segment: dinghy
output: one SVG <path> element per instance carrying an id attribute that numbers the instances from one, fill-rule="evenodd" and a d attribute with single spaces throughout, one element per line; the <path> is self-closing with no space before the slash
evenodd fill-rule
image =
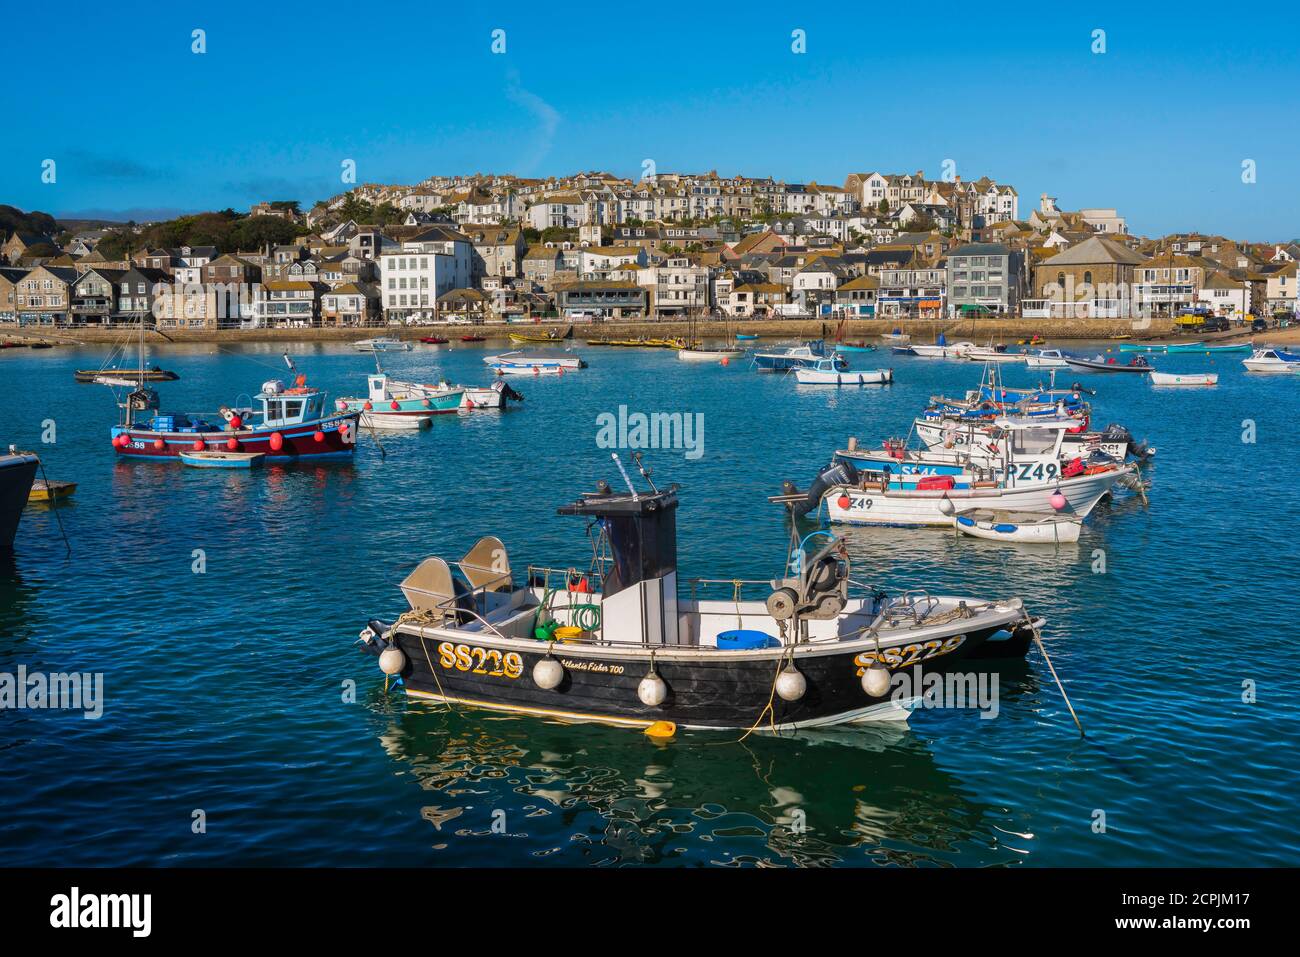
<path id="1" fill-rule="evenodd" d="M 71 496 L 77 487 L 77 483 L 62 481 L 51 481 L 43 479 L 37 479 L 33 483 L 27 500 L 31 503 L 43 502 L 47 503 L 61 500 Z"/>
<path id="2" fill-rule="evenodd" d="M 1218 383 L 1218 373 L 1188 374 L 1180 374 L 1164 373 L 1153 370 L 1149 373 L 1152 385 L 1169 386 L 1212 386 Z"/>
<path id="3" fill-rule="evenodd" d="M 149 369 L 133 369 L 107 368 L 99 370 L 75 370 L 74 375 L 75 382 L 84 383 L 95 383 L 101 377 L 123 380 L 130 380 L 138 383 L 147 382 L 174 381 L 179 379 L 179 375 L 173 371 L 155 366 Z"/>
<path id="4" fill-rule="evenodd" d="M 887 384 L 893 381 L 892 369 L 881 369 L 865 371 L 856 371 L 840 370 L 832 358 L 819 360 L 812 368 L 798 368 L 794 370 L 797 384 L 843 386 L 855 386 Z"/>
<path id="5" fill-rule="evenodd" d="M 1081 520 L 1074 516 L 1048 515 L 1040 513 L 979 509 L 962 511 L 953 517 L 954 526 L 959 532 L 974 537 L 995 541 L 1044 544 L 1070 543 L 1079 541 Z"/>
<path id="6" fill-rule="evenodd" d="M 680 729 L 770 731 L 905 718 L 914 699 L 901 697 L 891 675 L 905 671 L 914 678 L 995 668 L 1000 660 L 1022 658 L 1042 620 L 1030 618 L 1021 600 L 931 595 L 917 588 L 892 594 L 856 581 L 846 545 L 827 530 L 802 538 L 796 529 L 779 575 L 761 582 L 730 577 L 680 582 L 677 567 L 677 485 L 659 489 L 641 469 L 647 488 L 635 487 L 614 454 L 628 491 L 616 492 L 604 481 L 557 512 L 583 520 L 595 537 L 592 564 L 586 571 L 530 565 L 521 583 L 501 540 L 486 535 L 458 562 L 428 557 L 400 585 L 409 609 L 394 621 L 370 620 L 359 638 L 386 676 L 399 678 L 406 695 L 455 705 L 567 721 L 592 721 L 670 735 Z M 789 508 L 786 495 L 771 500 Z"/>
<path id="7" fill-rule="evenodd" d="M 254 453 L 207 450 L 203 451 L 187 451 L 178 453 L 182 463 L 187 466 L 203 468 L 236 469 L 249 469 L 262 466 L 266 457 L 264 453 Z"/>

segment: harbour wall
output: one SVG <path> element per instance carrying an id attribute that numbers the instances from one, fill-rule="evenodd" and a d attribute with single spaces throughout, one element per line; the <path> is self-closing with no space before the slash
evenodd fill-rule
<path id="1" fill-rule="evenodd" d="M 981 344 L 1028 339 L 1036 335 L 1049 340 L 1099 340 L 1115 338 L 1156 339 L 1173 335 L 1176 331 L 1170 320 L 1150 320 L 1138 325 L 1129 320 L 1058 320 L 1009 317 L 971 321 L 896 321 L 873 319 L 848 320 L 841 331 L 842 340 L 871 339 L 900 326 L 917 342 L 932 342 L 940 332 L 951 342 L 969 340 Z M 455 340 L 471 331 L 492 338 L 503 338 L 510 332 L 537 334 L 568 328 L 569 323 L 552 321 L 543 323 L 466 325 L 448 324 L 351 328 L 219 329 L 197 328 L 167 328 L 165 334 L 148 329 L 146 340 L 155 344 L 162 342 L 346 342 L 383 335 L 407 339 L 436 335 Z M 698 338 L 724 338 L 730 333 L 758 334 L 763 338 L 782 339 L 833 337 L 838 321 L 812 319 L 712 320 L 696 320 L 693 334 Z M 685 321 L 611 320 L 600 323 L 574 323 L 573 341 L 599 337 L 622 338 L 687 336 L 692 326 Z M 128 328 L 96 329 L 46 329 L 0 324 L 0 338 L 16 341 L 46 341 L 58 344 L 120 342 L 134 334 Z"/>

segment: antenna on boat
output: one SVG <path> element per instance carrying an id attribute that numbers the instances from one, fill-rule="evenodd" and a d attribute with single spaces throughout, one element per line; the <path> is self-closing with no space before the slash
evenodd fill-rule
<path id="1" fill-rule="evenodd" d="M 658 494 L 658 490 L 651 478 L 652 470 L 644 466 L 642 460 L 644 454 L 638 451 L 633 454 L 633 458 L 639 472 L 647 482 L 654 494 Z"/>
<path id="2" fill-rule="evenodd" d="M 611 457 L 617 466 L 630 492 L 633 502 L 639 501 L 639 495 L 638 495 L 628 473 L 620 459 L 617 453 L 611 453 Z"/>
<path id="3" fill-rule="evenodd" d="M 298 371 L 293 360 L 286 351 L 283 355 L 284 361 L 295 379 L 298 375 Z"/>

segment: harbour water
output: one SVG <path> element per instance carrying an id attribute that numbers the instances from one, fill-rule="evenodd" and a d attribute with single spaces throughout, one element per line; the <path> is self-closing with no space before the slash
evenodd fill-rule
<path id="1" fill-rule="evenodd" d="M 73 369 L 99 366 L 104 347 L 0 352 L 0 440 L 40 452 L 49 477 L 80 483 L 68 505 L 27 510 L 12 565 L 0 568 L 0 671 L 103 673 L 103 717 L 90 721 L 73 711 L 0 711 L 0 844 L 10 865 L 664 865 L 1300 865 L 1294 818 L 1300 811 L 1300 633 L 1292 602 L 1300 551 L 1293 518 L 1300 385 L 1290 377 L 1246 376 L 1236 356 L 1155 356 L 1157 369 L 1222 373 L 1215 389 L 1154 389 L 1143 376 L 1057 375 L 1096 388 L 1094 426 L 1120 421 L 1158 448 L 1148 507 L 1125 492 L 1093 513 L 1077 546 L 1020 548 L 928 531 L 846 529 L 856 577 L 887 588 L 1021 598 L 1048 621 L 1044 638 L 1089 736 L 1081 740 L 1039 653 L 1000 675 L 999 714 L 988 721 L 972 710 L 919 711 L 907 727 L 886 726 L 795 736 L 684 733 L 663 744 L 628 730 L 439 709 L 384 690 L 382 674 L 352 643 L 368 616 L 395 616 L 404 606 L 396 584 L 427 554 L 459 557 L 483 533 L 500 535 L 514 562 L 586 567 L 591 551 L 580 520 L 555 516 L 555 507 L 617 473 L 597 439 L 601 414 L 702 414 L 702 448 L 647 450 L 656 480 L 682 483 L 678 538 L 684 576 L 763 578 L 780 571 L 789 533 L 780 510 L 765 501 L 787 477 L 803 486 L 850 434 L 867 443 L 902 434 L 930 395 L 973 387 L 979 365 L 854 354 L 854 368 L 895 367 L 895 385 L 854 389 L 804 387 L 748 367 L 679 362 L 671 351 L 583 349 L 591 368 L 564 377 L 513 380 L 526 402 L 505 413 L 439 416 L 425 433 L 362 438 L 354 464 L 230 473 L 115 460 L 107 431 L 118 415 L 108 388 L 73 383 Z M 198 411 L 239 401 L 285 371 L 276 345 L 158 347 L 149 359 L 182 375 L 159 386 L 165 409 Z M 507 347 L 503 341 L 386 355 L 385 368 L 402 378 L 487 383 L 482 356 Z M 359 395 L 373 360 L 340 343 L 292 349 L 308 380 L 335 395 Z M 1031 385 L 1039 375 L 1008 366 L 1007 385 Z M 56 516 L 72 542 L 67 559 Z"/>

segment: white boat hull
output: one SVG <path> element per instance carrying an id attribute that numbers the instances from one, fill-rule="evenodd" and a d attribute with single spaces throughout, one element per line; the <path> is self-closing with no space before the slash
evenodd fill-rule
<path id="1" fill-rule="evenodd" d="M 1038 544 L 1075 543 L 1080 539 L 1081 522 L 1075 519 L 1046 516 L 1031 517 L 1014 515 L 998 516 L 988 515 L 981 510 L 974 513 L 960 514 L 953 517 L 953 525 L 960 532 L 969 536 L 992 541 Z"/>
<path id="2" fill-rule="evenodd" d="M 910 348 L 915 355 L 922 358 L 953 359 L 964 358 L 971 350 L 975 348 L 973 344 L 963 342 L 950 345 L 934 345 L 912 344 Z"/>
<path id="3" fill-rule="evenodd" d="M 971 361 L 980 362 L 1013 363 L 1023 363 L 1029 357 L 1023 353 L 1000 352 L 987 350 L 971 350 L 965 353 L 965 358 Z"/>
<path id="4" fill-rule="evenodd" d="M 412 431 L 430 427 L 433 413 L 387 413 L 370 411 L 361 413 L 360 425 L 366 428 L 385 431 Z"/>
<path id="5" fill-rule="evenodd" d="M 490 388 L 476 388 L 466 387 L 460 405 L 461 409 L 503 409 L 505 405 L 505 400 L 502 393 Z"/>
<path id="6" fill-rule="evenodd" d="M 1271 359 L 1244 359 L 1241 363 L 1248 371 L 1267 374 L 1293 374 L 1300 373 L 1300 363 Z"/>
<path id="7" fill-rule="evenodd" d="M 823 497 L 829 520 L 836 523 L 907 527 L 952 527 L 954 513 L 969 509 L 987 509 L 1055 514 L 1050 497 L 1059 489 L 1068 503 L 1063 511 L 1080 519 L 1086 516 L 1126 470 L 1116 469 L 1110 471 L 1026 487 L 916 490 L 893 487 L 883 492 L 877 487 L 865 489 L 843 486 L 831 487 Z M 847 499 L 847 505 L 841 503 L 842 497 Z"/>
<path id="8" fill-rule="evenodd" d="M 708 350 L 682 349 L 677 351 L 677 358 L 683 361 L 704 362 L 712 362 L 724 359 L 735 359 L 742 358 L 745 354 L 743 350 Z"/>
<path id="9" fill-rule="evenodd" d="M 1029 356 L 1024 360 L 1028 368 L 1061 368 L 1068 367 L 1068 363 L 1063 359 L 1035 356 Z"/>
<path id="10" fill-rule="evenodd" d="M 1218 373 L 1198 374 L 1177 374 L 1156 372 L 1150 372 L 1150 378 L 1153 385 L 1168 386 L 1209 386 L 1216 385 L 1218 381 Z"/>
<path id="11" fill-rule="evenodd" d="M 582 367 L 583 360 L 578 355 L 549 355 L 530 358 L 526 351 L 513 352 L 484 357 L 483 361 L 487 364 L 494 367 L 498 365 L 518 367 L 530 372 L 533 366 L 553 366 L 561 368 L 576 370 Z"/>
<path id="12" fill-rule="evenodd" d="M 886 369 L 859 371 L 831 372 L 812 369 L 799 368 L 795 370 L 796 381 L 800 384 L 840 386 L 854 386 L 888 384 L 893 380 L 892 369 Z"/>

